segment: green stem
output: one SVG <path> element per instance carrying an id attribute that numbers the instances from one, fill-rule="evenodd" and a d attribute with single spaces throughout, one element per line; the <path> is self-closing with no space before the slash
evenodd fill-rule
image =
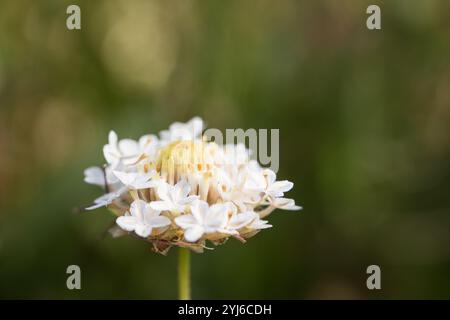
<path id="1" fill-rule="evenodd" d="M 191 300 L 190 287 L 190 250 L 187 248 L 179 248 L 178 274 L 178 278 L 179 298 L 181 300 Z"/>

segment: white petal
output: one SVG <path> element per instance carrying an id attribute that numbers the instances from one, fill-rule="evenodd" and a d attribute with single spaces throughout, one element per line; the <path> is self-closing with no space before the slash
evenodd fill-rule
<path id="1" fill-rule="evenodd" d="M 94 200 L 94 205 L 93 205 L 84 209 L 88 210 L 92 210 L 96 209 L 100 207 L 109 205 L 112 201 L 121 196 L 122 190 L 118 190 L 117 192 L 113 192 L 105 194 Z"/>
<path id="2" fill-rule="evenodd" d="M 198 222 L 199 224 L 203 224 L 207 216 L 209 210 L 209 206 L 207 202 L 200 200 L 195 200 L 191 206 L 191 212 L 194 217 Z"/>
<path id="3" fill-rule="evenodd" d="M 172 203 L 165 201 L 153 201 L 149 203 L 152 209 L 160 211 L 169 211 L 173 209 L 174 207 Z"/>
<path id="4" fill-rule="evenodd" d="M 159 216 L 161 212 L 160 210 L 156 210 L 151 206 L 151 202 L 149 203 L 145 202 L 144 212 L 144 216 L 146 220 L 154 217 L 158 217 Z"/>
<path id="5" fill-rule="evenodd" d="M 137 226 L 137 221 L 136 217 L 130 216 L 121 216 L 116 219 L 117 226 L 118 224 L 122 229 L 127 231 L 131 231 L 135 230 L 136 224 Z"/>
<path id="6" fill-rule="evenodd" d="M 295 201 L 293 199 L 283 198 L 277 198 L 273 201 L 272 205 L 280 209 L 296 211 L 297 210 L 301 210 L 302 208 L 302 207 L 295 205 Z"/>
<path id="7" fill-rule="evenodd" d="M 265 220 L 260 220 L 259 218 L 256 220 L 251 224 L 248 226 L 251 228 L 259 230 L 264 229 L 270 228 L 273 226 L 267 223 L 269 222 Z"/>
<path id="8" fill-rule="evenodd" d="M 170 131 L 168 130 L 163 130 L 159 132 L 160 137 L 163 142 L 169 142 L 171 137 L 170 136 Z"/>
<path id="9" fill-rule="evenodd" d="M 166 200 L 166 201 L 171 199 L 169 195 L 169 186 L 166 182 L 162 181 L 160 182 L 159 182 L 156 189 L 158 197 L 162 200 Z"/>
<path id="10" fill-rule="evenodd" d="M 249 172 L 245 180 L 245 189 L 247 189 L 255 191 L 264 191 L 266 187 L 266 181 L 264 177 L 261 172 L 251 172 L 253 171 Z"/>
<path id="11" fill-rule="evenodd" d="M 208 214 L 204 222 L 210 230 L 207 231 L 210 232 L 214 232 L 213 230 L 221 229 L 225 227 L 227 223 L 227 217 L 228 209 L 229 211 L 228 205 L 222 204 L 216 204 L 212 206 L 211 206 L 209 210 Z"/>
<path id="12" fill-rule="evenodd" d="M 90 167 L 84 170 L 84 181 L 87 183 L 96 185 L 105 186 L 106 182 L 105 181 L 105 175 L 103 170 L 99 167 Z"/>
<path id="13" fill-rule="evenodd" d="M 124 157 L 121 158 L 123 164 L 126 166 L 132 167 L 139 163 L 143 158 L 141 153 L 136 153 L 138 154 L 131 155 Z"/>
<path id="14" fill-rule="evenodd" d="M 130 207 L 130 211 L 132 216 L 136 217 L 138 220 L 139 221 L 143 222 L 144 220 L 144 213 L 146 212 L 146 208 L 147 204 L 145 201 L 139 199 L 134 201 L 133 202 Z"/>
<path id="15" fill-rule="evenodd" d="M 260 223 L 257 228 L 258 229 L 267 229 L 273 227 L 270 223 L 269 225 L 267 221 L 264 221 L 264 223 Z"/>
<path id="16" fill-rule="evenodd" d="M 144 238 L 149 237 L 152 231 L 152 227 L 148 225 L 140 224 L 138 224 L 135 228 L 135 233 L 139 236 Z"/>
<path id="17" fill-rule="evenodd" d="M 121 150 L 122 155 L 127 157 L 136 155 L 140 153 L 138 142 L 134 141 L 136 140 L 128 139 L 124 139 L 120 140 L 118 145 L 119 147 L 120 152 Z"/>
<path id="18" fill-rule="evenodd" d="M 189 194 L 190 190 L 190 186 L 187 181 L 183 179 L 184 180 L 180 180 L 175 186 L 176 198 L 173 199 L 182 199 L 186 197 Z"/>
<path id="19" fill-rule="evenodd" d="M 235 204 L 231 202 L 226 202 L 228 203 L 223 204 L 227 206 L 228 210 L 229 217 L 230 216 L 235 216 L 233 215 L 237 214 L 237 208 Z"/>
<path id="20" fill-rule="evenodd" d="M 149 134 L 150 135 L 145 135 L 139 138 L 139 145 L 141 150 L 145 150 L 145 148 L 151 145 L 156 145 L 158 139 L 155 135 Z"/>
<path id="21" fill-rule="evenodd" d="M 130 186 L 137 190 L 153 188 L 157 186 L 157 183 L 154 181 L 146 181 L 140 182 L 142 181 L 139 181 L 132 183 Z"/>
<path id="22" fill-rule="evenodd" d="M 195 195 L 191 196 L 189 196 L 185 198 L 178 201 L 178 204 L 183 205 L 185 205 L 190 204 L 196 200 L 200 199 L 199 198 L 199 196 Z"/>
<path id="23" fill-rule="evenodd" d="M 185 240 L 189 242 L 195 242 L 200 239 L 204 232 L 204 229 L 200 226 L 195 226 L 186 230 L 184 236 Z"/>
<path id="24" fill-rule="evenodd" d="M 108 143 L 113 146 L 115 146 L 117 144 L 118 138 L 117 134 L 112 130 L 109 132 L 108 139 Z"/>
<path id="25" fill-rule="evenodd" d="M 132 184 L 135 180 L 137 175 L 136 173 L 129 173 L 121 171 L 113 170 L 113 173 L 123 184 L 128 185 Z"/>
<path id="26" fill-rule="evenodd" d="M 106 161 L 110 164 L 116 164 L 120 159 L 120 155 L 117 150 L 117 149 L 113 147 L 110 145 L 105 145 L 103 148 L 103 154 Z"/>
<path id="27" fill-rule="evenodd" d="M 263 173 L 267 180 L 267 185 L 269 186 L 274 183 L 276 179 L 276 175 L 273 171 L 269 169 L 265 169 L 263 172 Z"/>
<path id="28" fill-rule="evenodd" d="M 201 134 L 203 129 L 204 124 L 202 119 L 199 117 L 195 117 L 188 121 L 187 125 L 192 129 L 194 138 Z"/>
<path id="29" fill-rule="evenodd" d="M 195 226 L 199 223 L 198 222 L 194 217 L 193 215 L 188 214 L 186 215 L 182 215 L 175 218 L 174 220 L 177 225 L 184 229 L 190 228 Z"/>
<path id="30" fill-rule="evenodd" d="M 164 216 L 158 216 L 156 217 L 152 217 L 148 219 L 147 220 L 148 224 L 155 228 L 158 228 L 167 226 L 171 224 L 171 220 Z"/>
<path id="31" fill-rule="evenodd" d="M 96 209 L 107 205 L 107 203 L 105 202 L 100 202 L 102 203 L 97 203 L 85 208 L 85 210 L 92 211 L 90 210 L 94 210 Z"/>
<path id="32" fill-rule="evenodd" d="M 249 211 L 247 212 L 246 212 L 234 215 L 230 220 L 228 224 L 230 228 L 238 230 L 247 225 L 251 223 L 257 216 L 254 211 Z"/>
<path id="33" fill-rule="evenodd" d="M 289 181 L 285 180 L 281 180 L 283 181 L 278 181 L 269 186 L 268 191 L 270 194 L 276 197 L 279 196 L 281 196 L 286 192 L 292 189 L 293 185 L 293 183 Z"/>

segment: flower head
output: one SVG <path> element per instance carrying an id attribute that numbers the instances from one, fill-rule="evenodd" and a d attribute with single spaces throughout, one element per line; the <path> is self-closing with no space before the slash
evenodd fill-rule
<path id="1" fill-rule="evenodd" d="M 145 135 L 138 140 L 126 139 L 119 140 L 114 130 L 109 133 L 108 142 L 103 148 L 106 164 L 103 168 L 91 167 L 85 170 L 85 179 L 87 183 L 103 186 L 107 193 L 96 199 L 90 210 L 106 205 L 118 216 L 116 220 L 117 227 L 126 232 L 133 232 L 139 237 L 153 243 L 154 251 L 163 252 L 172 246 L 187 246 L 199 252 L 205 247 L 206 240 L 218 245 L 231 237 L 244 241 L 264 229 L 272 227 L 264 218 L 276 209 L 299 210 L 293 199 L 285 198 L 284 194 L 293 188 L 293 183 L 286 180 L 277 181 L 275 172 L 261 166 L 250 158 L 251 152 L 242 144 L 221 146 L 214 142 L 209 142 L 202 136 L 203 122 L 200 118 L 194 118 L 186 123 L 174 123 L 168 129 L 160 132 L 159 137 L 152 135 Z M 116 228 L 113 234 L 120 235 Z"/>

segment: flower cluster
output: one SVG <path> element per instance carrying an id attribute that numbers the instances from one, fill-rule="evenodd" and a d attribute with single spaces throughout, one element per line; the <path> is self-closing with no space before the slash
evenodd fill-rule
<path id="1" fill-rule="evenodd" d="M 159 137 L 155 135 L 145 135 L 137 141 L 130 139 L 119 140 L 115 132 L 110 131 L 108 142 L 103 148 L 103 154 L 107 163 L 102 167 L 90 167 L 85 170 L 85 182 L 105 187 L 105 194 L 94 200 L 93 204 L 85 209 L 90 210 L 105 206 L 117 215 L 116 226 L 110 232 L 115 236 L 128 233 L 152 243 L 156 252 L 165 253 L 174 245 L 190 248 L 201 253 L 207 240 L 217 245 L 232 237 L 244 242 L 261 230 L 272 227 L 264 218 L 275 209 L 296 210 L 300 209 L 292 199 L 285 198 L 283 194 L 293 188 L 293 183 L 286 180 L 276 182 L 276 175 L 272 170 L 262 167 L 254 160 L 250 160 L 250 151 L 242 144 L 235 145 L 228 144 L 221 146 L 213 142 L 209 142 L 202 136 L 203 122 L 200 118 L 194 118 L 186 123 L 174 123 L 166 130 L 160 132 Z"/>

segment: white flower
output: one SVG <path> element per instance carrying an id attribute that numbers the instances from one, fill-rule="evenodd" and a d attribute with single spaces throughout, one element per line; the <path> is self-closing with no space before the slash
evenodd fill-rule
<path id="1" fill-rule="evenodd" d="M 151 208 L 149 204 L 144 201 L 140 200 L 135 200 L 131 205 L 130 211 L 131 215 L 123 216 L 117 218 L 116 222 L 122 229 L 130 232 L 134 231 L 138 236 L 145 238 L 149 236 L 152 232 L 154 228 L 158 228 L 165 227 L 171 224 L 171 221 L 166 217 L 160 215 L 160 211 L 154 210 Z"/>
<path id="2" fill-rule="evenodd" d="M 85 208 L 87 210 L 92 210 L 105 206 L 109 205 L 115 200 L 121 197 L 121 196 L 126 190 L 126 188 L 121 188 L 118 190 L 113 192 L 107 193 L 94 200 L 94 204 L 90 206 Z"/>
<path id="3" fill-rule="evenodd" d="M 292 189 L 293 183 L 287 180 L 276 181 L 276 174 L 272 170 L 268 169 L 261 170 L 249 170 L 249 179 L 246 183 L 246 189 L 258 191 L 263 192 L 267 196 L 273 199 L 284 196 L 284 193 Z"/>
<path id="4" fill-rule="evenodd" d="M 158 201 L 152 201 L 150 205 L 151 205 L 153 209 L 163 211 L 171 211 L 174 213 L 179 213 L 184 212 L 185 206 L 191 203 L 199 197 L 197 196 L 189 196 L 190 188 L 189 184 L 185 180 L 181 180 L 174 186 L 169 184 L 163 181 L 158 182 L 156 189 L 156 192 L 160 200 Z"/>
<path id="5" fill-rule="evenodd" d="M 127 165 L 135 163 L 142 155 L 153 156 L 156 152 L 158 144 L 158 138 L 154 135 L 147 135 L 143 136 L 137 141 L 130 139 L 123 139 L 119 141 L 117 135 L 114 131 L 110 131 L 108 138 L 108 143 L 103 148 L 103 153 L 106 160 L 109 164 L 115 167 L 121 162 Z"/>
<path id="6" fill-rule="evenodd" d="M 84 170 L 84 181 L 89 184 L 97 185 L 108 188 L 108 190 L 114 190 L 118 189 L 123 186 L 123 185 L 116 176 L 115 176 L 111 167 L 108 166 L 103 169 L 99 167 L 90 167 Z"/>
<path id="7" fill-rule="evenodd" d="M 267 195 L 273 198 L 281 197 L 285 194 L 283 193 L 292 189 L 293 185 L 293 183 L 287 180 L 277 181 L 276 180 L 276 174 L 271 170 L 269 169 L 265 169 L 263 175 L 264 173 L 267 183 L 267 185 L 265 191 L 266 195 Z"/>
<path id="8" fill-rule="evenodd" d="M 197 138 L 202 132 L 203 128 L 203 121 L 199 117 L 195 117 L 186 123 L 175 122 L 171 125 L 168 130 L 164 130 L 160 132 L 161 139 L 167 143 L 180 140 L 193 140 Z"/>
<path id="9" fill-rule="evenodd" d="M 203 234 L 220 233 L 226 233 L 225 228 L 227 223 L 229 206 L 225 204 L 215 204 L 210 207 L 207 202 L 201 200 L 197 200 L 190 206 L 191 210 L 191 214 L 186 214 L 175 218 L 175 223 L 186 231 L 184 235 L 186 241 L 191 242 L 195 242 L 201 238 Z"/>
<path id="10" fill-rule="evenodd" d="M 89 184 L 97 185 L 101 186 L 105 186 L 106 184 L 105 178 L 105 174 L 102 168 L 98 167 L 90 167 L 84 170 L 84 181 Z"/>
<path id="11" fill-rule="evenodd" d="M 275 198 L 271 203 L 272 206 L 279 209 L 295 211 L 297 210 L 301 210 L 303 208 L 302 207 L 295 205 L 295 201 L 293 199 L 285 198 Z"/>
<path id="12" fill-rule="evenodd" d="M 123 156 L 122 151 L 125 151 L 120 149 L 118 145 L 118 138 L 117 134 L 113 131 L 112 130 L 109 132 L 108 139 L 108 144 L 104 145 L 103 149 L 103 153 L 106 160 L 109 164 L 115 165 L 120 161 Z"/>
<path id="13" fill-rule="evenodd" d="M 117 171 L 113 171 L 114 175 L 126 186 L 132 189 L 137 189 L 135 190 L 151 188 L 156 186 L 157 182 L 151 178 L 157 176 L 156 172 L 152 171 L 148 173 L 132 172 Z"/>
<path id="14" fill-rule="evenodd" d="M 228 231 L 229 229 L 232 234 L 237 234 L 239 230 L 246 226 L 247 226 L 253 222 L 254 220 L 259 218 L 259 216 L 253 211 L 246 211 L 246 212 L 234 214 L 229 220 L 228 222 L 227 229 Z"/>
<path id="15" fill-rule="evenodd" d="M 247 227 L 253 229 L 258 230 L 270 228 L 273 226 L 267 223 L 269 222 L 265 220 L 261 220 L 258 214 L 257 213 L 254 219 Z"/>
<path id="16" fill-rule="evenodd" d="M 159 144 L 158 137 L 155 135 L 150 134 L 152 135 L 146 135 L 142 136 L 139 140 L 139 152 L 151 157 L 152 157 L 156 154 Z"/>
<path id="17" fill-rule="evenodd" d="M 217 186 L 217 191 L 223 201 L 231 202 L 237 205 L 241 211 L 247 211 L 247 204 L 252 203 L 258 202 L 261 197 L 259 196 L 259 192 L 251 189 L 244 188 L 247 178 L 247 173 L 245 168 L 240 170 L 234 166 L 234 170 L 227 170 L 219 169 L 215 171 L 215 182 Z"/>

